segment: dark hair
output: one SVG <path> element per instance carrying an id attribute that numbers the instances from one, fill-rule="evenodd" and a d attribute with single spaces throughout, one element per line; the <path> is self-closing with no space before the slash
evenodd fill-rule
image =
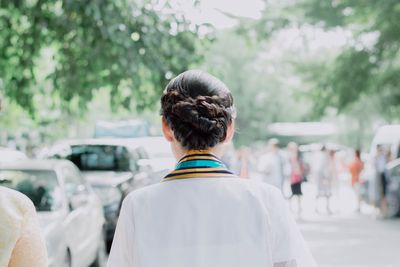
<path id="1" fill-rule="evenodd" d="M 190 70 L 182 73 L 172 80 L 167 85 L 161 99 L 161 113 L 172 130 L 175 137 L 185 149 L 207 149 L 212 147 L 225 140 L 227 133 L 227 127 L 231 123 L 235 116 L 235 110 L 233 106 L 233 98 L 227 86 L 217 78 L 205 72 L 196 70 Z"/>
<path id="2" fill-rule="evenodd" d="M 359 158 L 360 158 L 361 153 L 360 149 L 356 149 L 355 152 L 356 157 Z"/>

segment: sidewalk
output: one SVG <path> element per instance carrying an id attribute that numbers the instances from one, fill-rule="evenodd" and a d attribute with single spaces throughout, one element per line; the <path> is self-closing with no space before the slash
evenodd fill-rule
<path id="1" fill-rule="evenodd" d="M 330 215 L 326 213 L 317 214 L 315 211 L 315 186 L 308 183 L 304 185 L 304 198 L 303 205 L 304 209 L 301 218 L 298 219 L 299 226 L 319 266 L 324 267 L 359 267 L 363 266 L 368 267 L 400 267 L 400 219 L 378 220 L 374 218 L 372 207 L 364 207 L 363 214 L 356 213 L 356 200 L 351 188 L 344 186 L 338 191 L 338 196 L 333 201 L 332 209 L 334 210 L 334 214 Z M 321 211 L 324 203 L 320 203 Z"/>

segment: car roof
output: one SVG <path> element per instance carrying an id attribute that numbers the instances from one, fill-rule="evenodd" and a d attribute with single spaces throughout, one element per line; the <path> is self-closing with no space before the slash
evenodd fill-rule
<path id="1" fill-rule="evenodd" d="M 21 151 L 9 148 L 1 147 L 0 148 L 0 160 L 7 160 L 7 161 L 15 159 L 26 159 L 28 158 L 25 153 L 21 152 Z"/>
<path id="2" fill-rule="evenodd" d="M 145 147 L 149 145 L 153 145 L 155 144 L 160 145 L 164 145 L 168 142 L 161 136 L 151 136 L 149 137 L 125 138 L 98 138 L 76 139 L 71 139 L 63 140 L 58 142 L 53 146 L 61 146 L 66 145 L 70 146 L 81 145 L 101 145 L 120 146 L 124 146 L 130 148 Z"/>
<path id="3" fill-rule="evenodd" d="M 149 137 L 143 137 L 131 138 L 126 141 L 130 144 L 139 144 L 144 147 L 147 145 L 160 145 L 169 144 L 163 136 L 151 136 Z"/>
<path id="4" fill-rule="evenodd" d="M 49 159 L 27 159 L 25 160 L 20 160 L 12 162 L 0 162 L 0 170 L 3 169 L 8 169 L 29 170 L 53 170 L 57 168 L 58 166 L 67 164 L 71 165 L 72 163 L 71 162 L 67 160 Z"/>
<path id="5" fill-rule="evenodd" d="M 143 149 L 148 155 L 153 156 L 160 153 L 168 157 L 173 155 L 171 150 L 169 144 L 163 136 L 151 136 L 147 137 L 125 138 L 98 138 L 76 139 L 70 139 L 62 140 L 57 142 L 51 147 L 47 153 L 50 155 L 60 153 L 60 151 L 64 150 L 68 151 L 71 146 L 102 146 L 100 145 L 109 146 L 121 146 L 125 147 L 129 150 Z"/>
<path id="6" fill-rule="evenodd" d="M 63 140 L 56 143 L 55 145 L 67 145 L 71 146 L 80 145 L 101 145 L 120 146 L 124 146 L 129 147 L 136 146 L 140 146 L 140 142 L 130 141 L 133 139 L 137 139 L 135 138 L 123 138 L 125 139 L 119 138 L 90 138 L 86 139 L 73 139 Z"/>
<path id="7" fill-rule="evenodd" d="M 140 144 L 149 154 L 160 153 L 160 152 L 166 155 L 168 155 L 173 156 L 170 146 L 169 142 L 162 136 L 153 136 L 151 137 L 141 137 L 133 139 L 131 139 L 132 141 L 130 142 L 136 142 Z"/>

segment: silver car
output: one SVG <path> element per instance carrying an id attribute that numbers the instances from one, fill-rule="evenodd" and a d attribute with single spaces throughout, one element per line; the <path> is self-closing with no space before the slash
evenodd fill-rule
<path id="1" fill-rule="evenodd" d="M 152 137 L 145 138 L 129 138 L 123 139 L 109 138 L 105 138 L 74 140 L 67 140 L 61 141 L 56 144 L 43 156 L 48 158 L 65 159 L 72 161 L 80 170 L 84 176 L 92 186 L 102 202 L 106 222 L 105 226 L 107 243 L 109 249 L 111 244 L 116 226 L 120 208 L 123 198 L 130 192 L 134 190 L 160 181 L 167 172 L 166 162 L 173 169 L 174 163 L 169 164 L 171 151 L 170 154 L 161 153 L 159 147 L 163 151 L 169 148 L 168 143 L 163 139 Z M 150 157 L 146 148 L 152 148 L 153 155 L 157 153 L 157 157 Z M 157 160 L 160 156 L 162 160 Z"/>
<path id="2" fill-rule="evenodd" d="M 103 232 L 104 218 L 101 203 L 89 184 L 84 180 L 76 166 L 68 160 L 23 160 L 18 162 L 0 163 L 0 185 L 9 187 L 27 195 L 33 202 L 37 210 L 41 227 L 47 244 L 50 266 L 67 266 L 71 267 L 102 266 L 106 260 L 104 236 Z"/>

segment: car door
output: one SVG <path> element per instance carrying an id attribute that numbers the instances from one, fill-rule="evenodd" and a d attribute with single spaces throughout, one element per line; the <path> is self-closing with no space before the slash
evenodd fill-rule
<path id="1" fill-rule="evenodd" d="M 62 172 L 64 176 L 64 183 L 69 204 L 70 212 L 66 220 L 67 241 L 70 246 L 72 257 L 73 266 L 86 266 L 94 260 L 101 235 L 103 220 L 101 206 L 98 202 L 97 198 L 82 177 L 78 169 L 73 164 L 67 164 L 62 167 Z"/>
<path id="2" fill-rule="evenodd" d="M 149 174 L 151 171 L 149 167 L 145 165 L 143 154 L 139 147 L 130 152 L 131 156 L 131 170 L 133 170 L 134 174 L 134 189 L 135 189 L 148 185 L 150 182 L 149 178 Z"/>
<path id="3" fill-rule="evenodd" d="M 391 216 L 400 215 L 400 162 L 397 162 L 396 165 L 392 166 L 392 168 L 388 170 L 389 173 L 387 189 L 387 212 L 389 216 Z"/>

